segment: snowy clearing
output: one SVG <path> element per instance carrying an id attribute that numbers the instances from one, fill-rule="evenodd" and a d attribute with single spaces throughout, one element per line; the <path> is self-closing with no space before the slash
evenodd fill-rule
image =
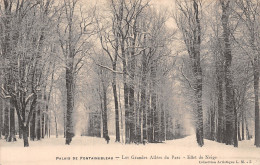
<path id="1" fill-rule="evenodd" d="M 243 164 L 260 165 L 260 149 L 253 146 L 253 140 L 240 142 L 239 144 L 239 148 L 236 148 L 208 140 L 205 140 L 205 146 L 201 148 L 196 145 L 195 136 L 189 136 L 185 138 L 176 140 L 168 141 L 165 143 L 141 145 L 127 145 L 119 143 L 114 143 L 114 137 L 111 137 L 111 143 L 107 144 L 103 138 L 87 137 L 76 136 L 72 141 L 71 145 L 64 145 L 65 139 L 63 138 L 57 138 L 53 137 L 49 139 L 44 139 L 40 141 L 30 141 L 30 148 L 24 148 L 22 140 L 12 143 L 8 143 L 3 140 L 0 140 L 1 151 L 0 154 L 1 165 L 42 165 L 40 164 L 49 165 L 64 164 L 68 165 L 87 164 L 147 164 L 166 164 L 181 165 L 212 164 Z M 109 159 L 107 160 L 92 160 L 94 159 Z M 204 159 L 199 159 L 201 155 Z M 167 156 L 170 159 L 166 159 Z"/>

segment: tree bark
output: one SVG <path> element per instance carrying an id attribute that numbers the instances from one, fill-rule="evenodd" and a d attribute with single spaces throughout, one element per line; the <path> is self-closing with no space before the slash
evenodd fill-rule
<path id="1" fill-rule="evenodd" d="M 246 131 L 246 139 L 249 140 L 251 139 L 251 136 L 249 131 L 248 124 L 246 117 L 245 117 Z"/>
<path id="2" fill-rule="evenodd" d="M 225 143 L 228 145 L 232 145 L 236 136 L 233 135 L 235 134 L 234 127 L 235 115 L 234 113 L 235 109 L 234 105 L 233 86 L 231 69 L 232 59 L 231 49 L 230 40 L 230 31 L 228 26 L 229 20 L 229 5 L 230 1 L 229 0 L 225 2 L 221 0 L 222 10 L 222 19 L 221 17 L 223 30 L 224 46 L 224 53 L 225 63 L 224 70 L 225 74 L 226 102 L 226 110 L 225 117 L 226 121 L 225 138 Z"/>
<path id="3" fill-rule="evenodd" d="M 245 136 L 244 131 L 245 130 L 244 125 L 245 118 L 244 117 L 244 110 L 242 110 L 242 120 L 241 118 L 242 122 L 242 140 L 245 140 Z"/>
<path id="4" fill-rule="evenodd" d="M 38 106 L 37 110 L 38 108 L 37 113 L 37 123 L 36 132 L 36 136 L 37 140 L 41 140 L 41 110 Z"/>
<path id="5" fill-rule="evenodd" d="M 63 130 L 64 138 L 66 138 L 66 110 L 64 110 L 64 114 L 62 115 L 64 115 L 63 120 L 64 118 L 63 125 Z"/>
<path id="6" fill-rule="evenodd" d="M 17 109 L 19 108 L 17 102 L 16 98 L 11 98 L 11 103 L 16 106 L 15 107 L 17 114 L 18 118 L 20 118 L 22 131 L 23 133 L 24 147 L 29 147 L 28 137 L 29 135 L 29 125 L 33 112 L 33 111 L 36 107 L 37 100 L 37 96 L 34 92 L 33 95 L 33 99 L 30 106 L 29 112 L 27 117 L 27 121 L 26 118 L 25 113 L 26 109 L 26 105 L 24 103 L 21 108 L 22 109 Z"/>
<path id="7" fill-rule="evenodd" d="M 28 136 L 28 130 L 29 132 L 28 127 L 29 126 L 24 125 L 22 126 L 23 130 L 23 135 L 24 147 L 29 147 Z"/>
<path id="8" fill-rule="evenodd" d="M 259 69 L 258 64 L 259 66 L 257 59 L 255 59 L 254 74 L 254 87 L 255 103 L 255 143 L 256 147 L 260 147 L 260 128 L 259 123 L 260 125 L 259 120 Z"/>
<path id="9" fill-rule="evenodd" d="M 58 131 L 57 118 L 55 113 L 55 128 L 56 138 L 58 138 Z"/>
<path id="10" fill-rule="evenodd" d="M 235 117 L 234 122 L 234 134 L 233 135 L 234 147 L 238 147 L 238 135 L 237 137 L 238 133 L 237 118 L 237 110 L 235 106 L 234 108 L 234 119 Z M 235 95 L 234 92 L 233 95 Z M 233 104 L 235 104 L 234 102 Z"/>
<path id="11" fill-rule="evenodd" d="M 148 93 L 147 96 L 147 102 L 146 100 L 147 106 L 147 138 L 149 143 L 153 142 L 153 126 L 152 124 L 153 116 L 151 104 L 150 102 L 151 102 L 152 89 L 152 85 L 150 81 L 149 82 L 149 89 L 147 93 Z"/>
<path id="12" fill-rule="evenodd" d="M 42 103 L 37 103 L 37 118 L 36 116 L 37 123 L 36 132 L 36 136 L 37 140 L 41 140 L 41 108 L 40 104 Z M 38 98 L 40 98 L 39 96 Z"/>
<path id="13" fill-rule="evenodd" d="M 238 141 L 241 141 L 241 131 L 240 133 L 241 126 L 240 128 L 241 122 L 240 123 L 241 117 L 239 117 L 237 125 L 238 132 L 237 137 L 238 135 Z"/>
<path id="14" fill-rule="evenodd" d="M 32 119 L 30 122 L 30 139 L 34 141 L 36 137 L 36 131 L 35 133 L 36 123 L 36 111 L 34 108 L 33 112 Z"/>
<path id="15" fill-rule="evenodd" d="M 5 101 L 5 105 L 4 108 L 5 106 L 4 111 L 4 134 L 6 141 L 9 135 L 9 118 L 10 120 L 9 116 L 10 102 L 9 103 L 6 99 Z"/>
<path id="16" fill-rule="evenodd" d="M 195 76 L 195 83 L 196 111 L 197 116 L 196 127 L 196 137 L 198 145 L 202 147 L 204 145 L 203 128 L 203 118 L 202 99 L 202 90 L 203 86 L 202 77 L 202 71 L 200 61 L 200 54 L 201 34 L 201 28 L 199 16 L 199 8 L 198 2 L 194 0 L 193 3 L 193 5 L 195 13 L 196 24 L 196 28 L 194 36 L 195 40 L 194 41 L 194 46 L 191 50 L 195 51 L 193 52 L 193 56 L 194 60 L 193 65 L 193 73 Z"/>
<path id="17" fill-rule="evenodd" d="M 196 112 L 197 116 L 196 127 L 196 136 L 197 142 L 201 148 L 204 144 L 203 135 L 203 118 L 202 101 L 202 72 L 200 66 L 197 66 L 198 68 L 196 83 L 195 87 L 196 105 Z"/>
<path id="18" fill-rule="evenodd" d="M 216 125 L 215 120 L 216 114 L 214 105 L 212 105 L 211 108 L 211 117 L 210 118 L 211 122 L 209 123 L 211 123 L 210 128 L 211 131 L 210 132 L 211 136 L 210 137 L 211 140 L 215 140 L 215 127 Z"/>
<path id="19" fill-rule="evenodd" d="M 44 139 L 45 135 L 45 121 L 46 123 L 45 118 L 45 114 L 44 111 L 41 115 L 41 138 Z M 43 110 L 43 109 L 42 108 L 42 110 Z"/>
<path id="20" fill-rule="evenodd" d="M 131 59 L 131 77 L 130 75 L 131 83 L 129 85 L 129 114 L 128 118 L 129 122 L 129 143 L 131 143 L 135 142 L 135 103 L 134 105 L 135 99 L 135 93 L 134 80 L 134 76 L 135 64 L 132 64 L 136 62 L 135 61 L 134 59 Z"/>
<path id="21" fill-rule="evenodd" d="M 50 90 L 48 96 L 45 97 L 48 97 L 44 100 L 46 101 L 45 104 L 45 113 L 46 111 L 45 116 L 45 129 L 44 132 L 45 130 L 45 135 L 48 137 L 50 137 L 50 127 L 49 129 L 50 124 L 50 120 L 48 110 L 49 112 L 49 103 L 51 92 Z"/>
<path id="22" fill-rule="evenodd" d="M 12 142 L 16 141 L 15 130 L 15 109 L 11 102 L 10 101 L 10 99 L 8 99 L 8 103 L 9 101 L 10 103 L 10 114 L 9 118 L 10 116 L 10 120 L 9 135 L 7 140 L 8 142 Z"/>
<path id="23" fill-rule="evenodd" d="M 114 98 L 115 110 L 115 119 L 116 135 L 116 140 L 114 141 L 119 142 L 120 142 L 120 136 L 119 121 L 119 110 L 118 101 L 117 92 L 117 88 L 116 84 L 117 84 L 116 78 L 116 74 L 117 73 L 113 72 L 113 78 L 112 85 Z M 116 71 L 116 62 L 113 62 L 113 70 Z"/>
<path id="24" fill-rule="evenodd" d="M 67 100 L 67 105 L 66 122 L 66 140 L 65 144 L 69 146 L 72 140 L 73 134 L 73 122 L 72 118 L 73 106 L 73 98 L 74 92 L 73 87 L 74 83 L 73 70 L 73 60 L 70 56 L 67 62 L 66 74 L 66 78 Z"/>
<path id="25" fill-rule="evenodd" d="M 163 105 L 163 103 L 159 103 L 161 104 L 160 108 L 161 106 L 161 114 L 160 129 L 160 141 L 165 141 L 165 113 Z"/>
<path id="26" fill-rule="evenodd" d="M 108 133 L 107 118 L 107 90 L 104 84 L 104 82 L 102 82 L 103 87 L 102 91 L 103 89 L 103 111 L 102 115 L 103 131 L 103 137 L 106 139 L 108 137 Z"/>
<path id="27" fill-rule="evenodd" d="M 146 72 L 145 74 L 143 70 L 142 78 L 141 87 L 141 109 L 140 114 L 142 114 L 142 120 L 141 118 L 143 126 L 142 131 L 143 135 L 142 133 L 143 138 L 142 140 L 143 142 L 147 141 L 147 116 L 146 118 L 147 114 L 146 112 L 147 108 L 147 104 L 146 100 L 147 102 L 146 90 L 147 86 L 146 88 L 147 81 L 146 83 Z M 143 67 L 145 67 L 144 65 Z"/>
<path id="28" fill-rule="evenodd" d="M 18 116 L 18 120 L 19 132 L 19 139 L 22 139 L 23 135 L 22 130 L 22 124 L 20 118 Z"/>
<path id="29" fill-rule="evenodd" d="M 4 99 L 0 98 L 0 139 L 2 139 L 3 127 L 3 114 L 4 110 L 3 105 L 3 100 Z"/>
<path id="30" fill-rule="evenodd" d="M 151 79 L 152 83 L 151 103 L 151 113 L 152 118 L 151 119 L 151 123 L 153 131 L 153 135 L 152 142 L 159 142 L 159 125 L 158 110 L 159 108 L 157 106 L 157 97 L 156 90 L 157 88 L 156 81 L 157 62 L 153 61 L 151 65 Z"/>
<path id="31" fill-rule="evenodd" d="M 222 143 L 223 143 L 224 127 L 224 113 L 223 94 L 223 70 L 222 61 L 222 57 L 219 57 L 219 59 L 216 59 L 216 67 L 217 81 L 216 86 L 217 84 L 217 94 L 218 110 L 217 131 L 217 142 Z"/>
<path id="32" fill-rule="evenodd" d="M 147 120 L 147 115 L 146 111 L 147 107 L 146 108 L 147 104 L 146 92 L 147 86 L 147 55 L 145 50 L 143 50 L 142 56 L 142 60 L 141 81 L 141 99 L 140 114 L 142 114 L 142 126 L 143 140 L 142 138 L 143 144 L 146 140 L 147 142 Z M 146 45 L 146 33 L 144 36 L 144 48 Z"/>
<path id="33" fill-rule="evenodd" d="M 123 63 L 123 74 L 124 90 L 124 99 L 125 115 L 125 143 L 130 143 L 130 122 L 129 105 L 129 89 L 127 81 L 127 70 L 126 57 L 124 47 L 124 43 L 122 43 L 121 46 L 123 61 L 122 59 Z"/>
<path id="34" fill-rule="evenodd" d="M 141 129 L 140 124 L 139 126 L 137 122 L 136 124 L 135 111 L 135 81 L 136 61 L 135 54 L 136 48 L 135 50 L 136 44 L 137 31 L 136 27 L 137 21 L 137 15 L 135 19 L 134 18 L 133 28 L 131 29 L 133 34 L 133 39 L 130 40 L 131 44 L 130 44 L 132 48 L 129 50 L 131 50 L 130 55 L 130 75 L 129 94 L 129 105 L 130 129 L 130 143 L 136 142 L 135 141 L 135 128 L 137 128 L 137 133 Z"/>
<path id="35" fill-rule="evenodd" d="M 118 90 L 119 88 L 118 93 L 119 102 L 120 112 L 120 118 L 121 118 L 120 122 L 120 126 L 121 128 L 119 129 L 123 130 L 119 132 L 121 132 L 122 142 L 123 144 L 124 142 L 124 127 L 123 118 L 123 114 L 121 104 L 121 97 L 120 93 L 121 89 L 120 91 L 120 87 L 118 84 Z"/>

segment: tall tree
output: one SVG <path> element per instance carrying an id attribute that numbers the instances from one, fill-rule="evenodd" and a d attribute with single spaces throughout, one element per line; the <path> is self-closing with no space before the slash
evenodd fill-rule
<path id="1" fill-rule="evenodd" d="M 40 86 L 41 74 L 38 69 L 41 68 L 42 57 L 41 51 L 43 46 L 44 36 L 43 32 L 45 24 L 42 22 L 47 17 L 51 2 L 50 0 L 46 1 L 18 1 L 14 4 L 12 1 L 4 0 L 4 4 L 7 17 L 3 17 L 3 19 L 8 18 L 5 28 L 9 25 L 9 31 L 5 37 L 4 41 L 5 45 L 5 49 L 3 51 L 9 50 L 8 56 L 4 57 L 8 65 L 5 66 L 6 72 L 5 80 L 9 83 L 2 87 L 3 94 L 10 96 L 10 108 L 15 107 L 19 121 L 21 125 L 25 147 L 29 147 L 28 138 L 28 131 L 29 123 L 37 102 L 37 98 L 36 94 L 37 88 Z M 36 8 L 41 10 L 37 12 Z M 29 107 L 29 111 L 25 110 Z M 10 116 L 14 116 L 11 112 Z"/>
<path id="2" fill-rule="evenodd" d="M 226 105 L 226 110 L 225 114 L 226 122 L 225 137 L 224 137 L 226 145 L 232 145 L 234 142 L 234 146 L 237 147 L 238 145 L 237 138 L 237 134 L 235 125 L 236 125 L 235 121 L 237 120 L 236 111 L 234 105 L 235 104 L 234 99 L 234 94 L 233 83 L 232 78 L 233 80 L 231 68 L 232 63 L 231 42 L 230 43 L 231 32 L 229 23 L 230 13 L 230 1 L 228 0 L 221 0 L 220 2 L 222 10 L 222 16 L 221 18 L 223 31 L 224 49 L 223 47 L 224 55 L 224 59 L 225 63 L 224 68 L 225 77 Z"/>
<path id="3" fill-rule="evenodd" d="M 80 6 L 80 2 L 77 0 L 64 0 L 63 3 L 62 10 L 60 10 L 60 15 L 58 19 L 57 30 L 59 40 L 63 55 L 64 55 L 65 69 L 66 93 L 66 135 L 65 133 L 66 139 L 66 143 L 68 146 L 71 142 L 74 135 L 73 124 L 74 98 L 75 92 L 76 76 L 78 72 L 79 72 L 83 65 L 82 60 L 86 56 L 87 52 L 90 48 L 89 38 L 94 34 L 94 30 L 92 26 L 93 22 L 93 12 L 92 10 L 87 14 L 85 16 L 81 9 L 79 13 L 76 13 Z"/>
<path id="4" fill-rule="evenodd" d="M 178 27 L 180 30 L 183 36 L 184 41 L 189 55 L 192 72 L 193 76 L 192 83 L 192 87 L 194 91 L 195 111 L 196 117 L 195 115 L 196 121 L 196 134 L 197 142 L 199 146 L 203 146 L 204 145 L 203 134 L 203 121 L 202 98 L 202 89 L 203 85 L 202 78 L 201 57 L 200 56 L 201 34 L 201 26 L 200 22 L 201 18 L 201 8 L 200 10 L 201 5 L 200 1 L 194 0 L 192 2 L 186 1 L 183 3 L 178 2 L 176 3 L 178 7 L 179 12 L 180 16 L 176 15 L 175 19 Z"/>
<path id="5" fill-rule="evenodd" d="M 99 20 L 97 21 L 98 25 L 99 31 L 99 37 L 101 45 L 102 48 L 107 55 L 108 55 L 111 62 L 111 68 L 98 64 L 98 65 L 111 71 L 112 71 L 113 80 L 112 83 L 114 101 L 115 111 L 115 118 L 116 142 L 120 142 L 120 137 L 119 118 L 119 108 L 117 82 L 117 75 L 119 72 L 118 73 L 117 68 L 119 49 L 119 36 L 117 26 L 117 21 L 115 13 L 113 15 L 107 23 L 107 24 L 111 26 L 111 29 L 107 27 L 103 27 L 101 28 L 99 27 L 100 25 Z"/>
<path id="6" fill-rule="evenodd" d="M 244 49 L 250 60 L 253 67 L 253 79 L 254 84 L 253 89 L 254 87 L 255 109 L 255 145 L 260 148 L 260 135 L 259 108 L 259 69 L 260 63 L 259 56 L 260 58 L 259 35 L 260 30 L 259 25 L 259 20 L 260 16 L 259 15 L 259 0 L 254 1 L 244 0 L 236 0 L 236 4 L 239 10 L 235 10 L 236 14 L 244 25 L 247 30 L 246 34 L 247 33 L 249 37 L 246 37 L 246 41 L 249 45 L 248 48 Z"/>

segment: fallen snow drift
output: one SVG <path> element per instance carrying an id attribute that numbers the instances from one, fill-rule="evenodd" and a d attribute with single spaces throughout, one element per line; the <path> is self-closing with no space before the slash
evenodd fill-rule
<path id="1" fill-rule="evenodd" d="M 108 145 L 103 138 L 87 137 L 74 137 L 72 141 L 71 145 L 65 145 L 65 139 L 52 137 L 52 138 L 43 139 L 40 141 L 29 141 L 30 147 L 28 148 L 24 148 L 22 139 L 15 142 L 8 143 L 3 140 L 0 140 L 0 165 L 53 165 L 60 164 L 64 165 L 69 164 L 69 165 L 86 164 L 133 164 L 164 164 L 181 165 L 212 164 L 219 164 L 223 165 L 228 164 L 243 164 L 260 165 L 260 149 L 255 147 L 253 144 L 253 140 L 239 142 L 239 148 L 236 148 L 208 140 L 205 140 L 205 145 L 201 148 L 196 143 L 195 136 L 190 136 L 185 138 L 176 140 L 168 141 L 165 143 L 141 145 L 132 144 L 128 145 L 114 142 L 114 137 L 111 137 L 111 141 Z"/>

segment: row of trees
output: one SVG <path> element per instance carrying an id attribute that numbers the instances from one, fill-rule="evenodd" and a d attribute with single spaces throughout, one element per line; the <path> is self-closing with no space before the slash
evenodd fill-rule
<path id="1" fill-rule="evenodd" d="M 94 30 L 89 28 L 91 21 L 90 16 L 84 18 L 82 13 L 77 13 L 75 17 L 74 11 L 77 1 L 65 1 L 58 4 L 52 0 L 32 1 L 27 0 L 17 1 L 3 0 L 1 3 L 1 27 L 1 62 L 3 67 L 1 69 L 1 90 L 4 113 L 4 134 L 6 139 L 8 135 L 8 141 L 15 141 L 15 118 L 14 111 L 16 110 L 18 119 L 19 131 L 24 140 L 24 146 L 29 146 L 28 141 L 29 129 L 32 141 L 36 136 L 38 140 L 50 134 L 49 106 L 54 82 L 60 80 L 59 76 L 65 67 L 66 78 L 65 81 L 67 94 L 66 99 L 67 106 L 66 119 L 66 143 L 69 144 L 73 135 L 71 114 L 73 110 L 73 100 L 75 84 L 75 76 L 80 68 L 81 62 L 86 53 L 86 49 L 88 49 L 90 45 L 85 37 L 91 36 Z"/>
<path id="2" fill-rule="evenodd" d="M 171 83 L 168 79 L 172 64 L 168 57 L 170 52 L 169 46 L 172 34 L 168 32 L 165 24 L 167 19 L 164 12 L 159 13 L 147 3 L 140 0 L 128 2 L 122 1 L 112 1 L 107 4 L 108 14 L 104 16 L 97 14 L 96 8 L 83 7 L 82 2 L 75 0 L 65 0 L 57 3 L 51 0 L 17 1 L 3 0 L 0 5 L 5 8 L 1 8 L 1 59 L 2 65 L 1 84 L 2 104 L 1 116 L 5 137 L 9 141 L 15 141 L 15 124 L 19 127 L 19 137 L 24 139 L 24 146 L 29 146 L 28 139 L 29 134 L 32 140 L 39 140 L 46 135 L 50 136 L 51 118 L 55 119 L 56 134 L 58 134 L 57 109 L 54 105 L 58 97 L 65 105 L 59 107 L 63 109 L 64 119 L 64 135 L 66 139 L 66 144 L 70 144 L 74 133 L 75 119 L 73 115 L 76 105 L 84 103 L 88 110 L 93 109 L 100 114 L 100 119 L 94 122 L 102 122 L 102 127 L 98 126 L 102 132 L 103 137 L 108 136 L 108 105 L 111 86 L 113 95 L 115 114 L 115 125 L 116 141 L 120 142 L 120 130 L 125 129 L 125 143 L 159 142 L 173 138 L 173 127 L 170 109 L 171 92 L 163 87 L 172 88 Z M 99 100 L 98 106 L 79 98 L 81 97 L 94 96 L 93 99 Z M 89 91 L 83 91 L 84 85 L 88 85 L 93 82 L 99 86 L 89 87 Z M 119 109 L 121 109 L 121 125 L 119 118 Z M 93 75 L 87 80 L 89 76 L 83 75 L 87 73 Z M 97 36 L 98 43 L 93 42 Z M 15 115 L 19 120 L 15 123 Z M 124 103 L 121 107 L 121 99 Z M 86 72 L 90 67 L 91 71 Z M 97 133 L 99 137 L 102 133 Z M 90 92 L 93 88 L 94 92 Z"/>
<path id="3" fill-rule="evenodd" d="M 66 139 L 65 143 L 70 144 L 77 128 L 81 116 L 75 112 L 86 114 L 88 122 L 84 123 L 88 130 L 84 132 L 89 135 L 107 138 L 112 131 L 116 134 L 116 142 L 135 143 L 160 142 L 185 135 L 187 116 L 183 115 L 190 109 L 192 110 L 197 142 L 199 146 L 203 146 L 206 138 L 237 147 L 239 139 L 244 140 L 245 130 L 249 140 L 252 126 L 251 119 L 254 113 L 255 144 L 258 148 L 260 144 L 259 131 L 259 20 L 259 1 L 239 0 L 219 0 L 212 2 L 203 2 L 199 0 L 192 0 L 176 1 L 173 16 L 167 11 L 154 7 L 149 1 L 141 0 L 114 0 L 86 6 L 83 1 L 75 0 L 64 0 L 59 2 L 52 0 L 1 0 L 0 15 L 1 84 L 1 104 L 0 117 L 3 134 L 8 141 L 15 141 L 15 128 L 18 124 L 20 137 L 24 138 L 24 146 L 29 146 L 28 137 L 39 140 L 50 134 L 53 126 L 57 137 L 61 124 Z M 179 103 L 180 97 L 189 101 Z M 169 22 L 177 26 L 172 28 Z M 109 130 L 113 124 L 114 131 Z M 254 106 L 255 112 L 250 111 Z"/>
<path id="4" fill-rule="evenodd" d="M 37 129 L 37 138 L 40 138 L 49 133 L 49 122 L 47 112 L 48 114 L 48 106 L 51 90 L 49 86 L 50 83 L 48 78 L 54 69 L 53 56 L 49 56 L 53 51 L 53 47 L 50 43 L 45 41 L 46 37 L 50 35 L 49 31 L 51 24 L 48 20 L 53 13 L 50 13 L 51 1 L 18 1 L 16 2 L 5 0 L 1 2 L 1 19 L 0 23 L 1 53 L 1 97 L 2 95 L 1 113 L 4 109 L 4 136 L 10 141 L 15 141 L 15 110 L 17 113 L 19 128 L 19 137 L 23 136 L 24 142 L 24 146 L 28 146 L 28 134 L 30 122 L 32 122 L 31 129 L 34 133 L 30 134 L 34 140 L 36 130 L 35 125 L 38 124 Z"/>
<path id="5" fill-rule="evenodd" d="M 106 69 L 112 72 L 112 83 L 115 111 L 116 135 L 116 141 L 120 141 L 119 122 L 118 90 L 116 85 L 118 77 L 123 79 L 123 90 L 125 130 L 125 137 L 126 143 L 142 143 L 146 141 L 151 142 L 159 142 L 164 141 L 166 137 L 165 132 L 167 130 L 168 122 L 165 115 L 169 110 L 165 97 L 170 94 L 162 90 L 163 86 L 167 88 L 166 84 L 161 84 L 167 82 L 168 74 L 173 64 L 168 61 L 170 53 L 169 45 L 172 35 L 167 29 L 165 24 L 167 19 L 165 13 L 161 12 L 157 13 L 155 9 L 149 6 L 147 2 L 139 0 L 127 3 L 126 1 L 111 1 L 109 5 L 109 16 L 104 18 L 97 18 L 99 32 L 98 35 L 102 48 L 102 53 L 110 58 L 110 65 L 98 64 L 102 70 Z"/>
<path id="6" fill-rule="evenodd" d="M 186 61 L 187 65 L 186 74 L 181 70 L 182 74 L 193 91 L 192 97 L 194 101 L 193 103 L 196 122 L 196 128 L 197 142 L 201 147 L 203 144 L 203 135 L 207 138 L 213 140 L 230 145 L 238 146 L 238 140 L 244 140 L 245 124 L 246 128 L 247 139 L 250 139 L 248 123 L 251 113 L 250 108 L 254 106 L 250 103 L 254 101 L 255 115 L 255 132 L 255 145 L 259 148 L 259 100 L 258 96 L 259 90 L 259 19 L 259 1 L 239 0 L 235 1 L 225 0 L 221 0 L 210 3 L 195 0 L 191 1 L 181 1 L 176 3 L 178 9 L 174 17 L 182 35 L 189 57 Z M 203 112 L 202 107 L 205 107 L 204 113 L 207 116 L 203 118 Z M 210 12 L 204 11 L 207 7 Z M 206 129 L 203 134 L 203 125 Z M 240 133 L 242 130 L 242 139 Z"/>

